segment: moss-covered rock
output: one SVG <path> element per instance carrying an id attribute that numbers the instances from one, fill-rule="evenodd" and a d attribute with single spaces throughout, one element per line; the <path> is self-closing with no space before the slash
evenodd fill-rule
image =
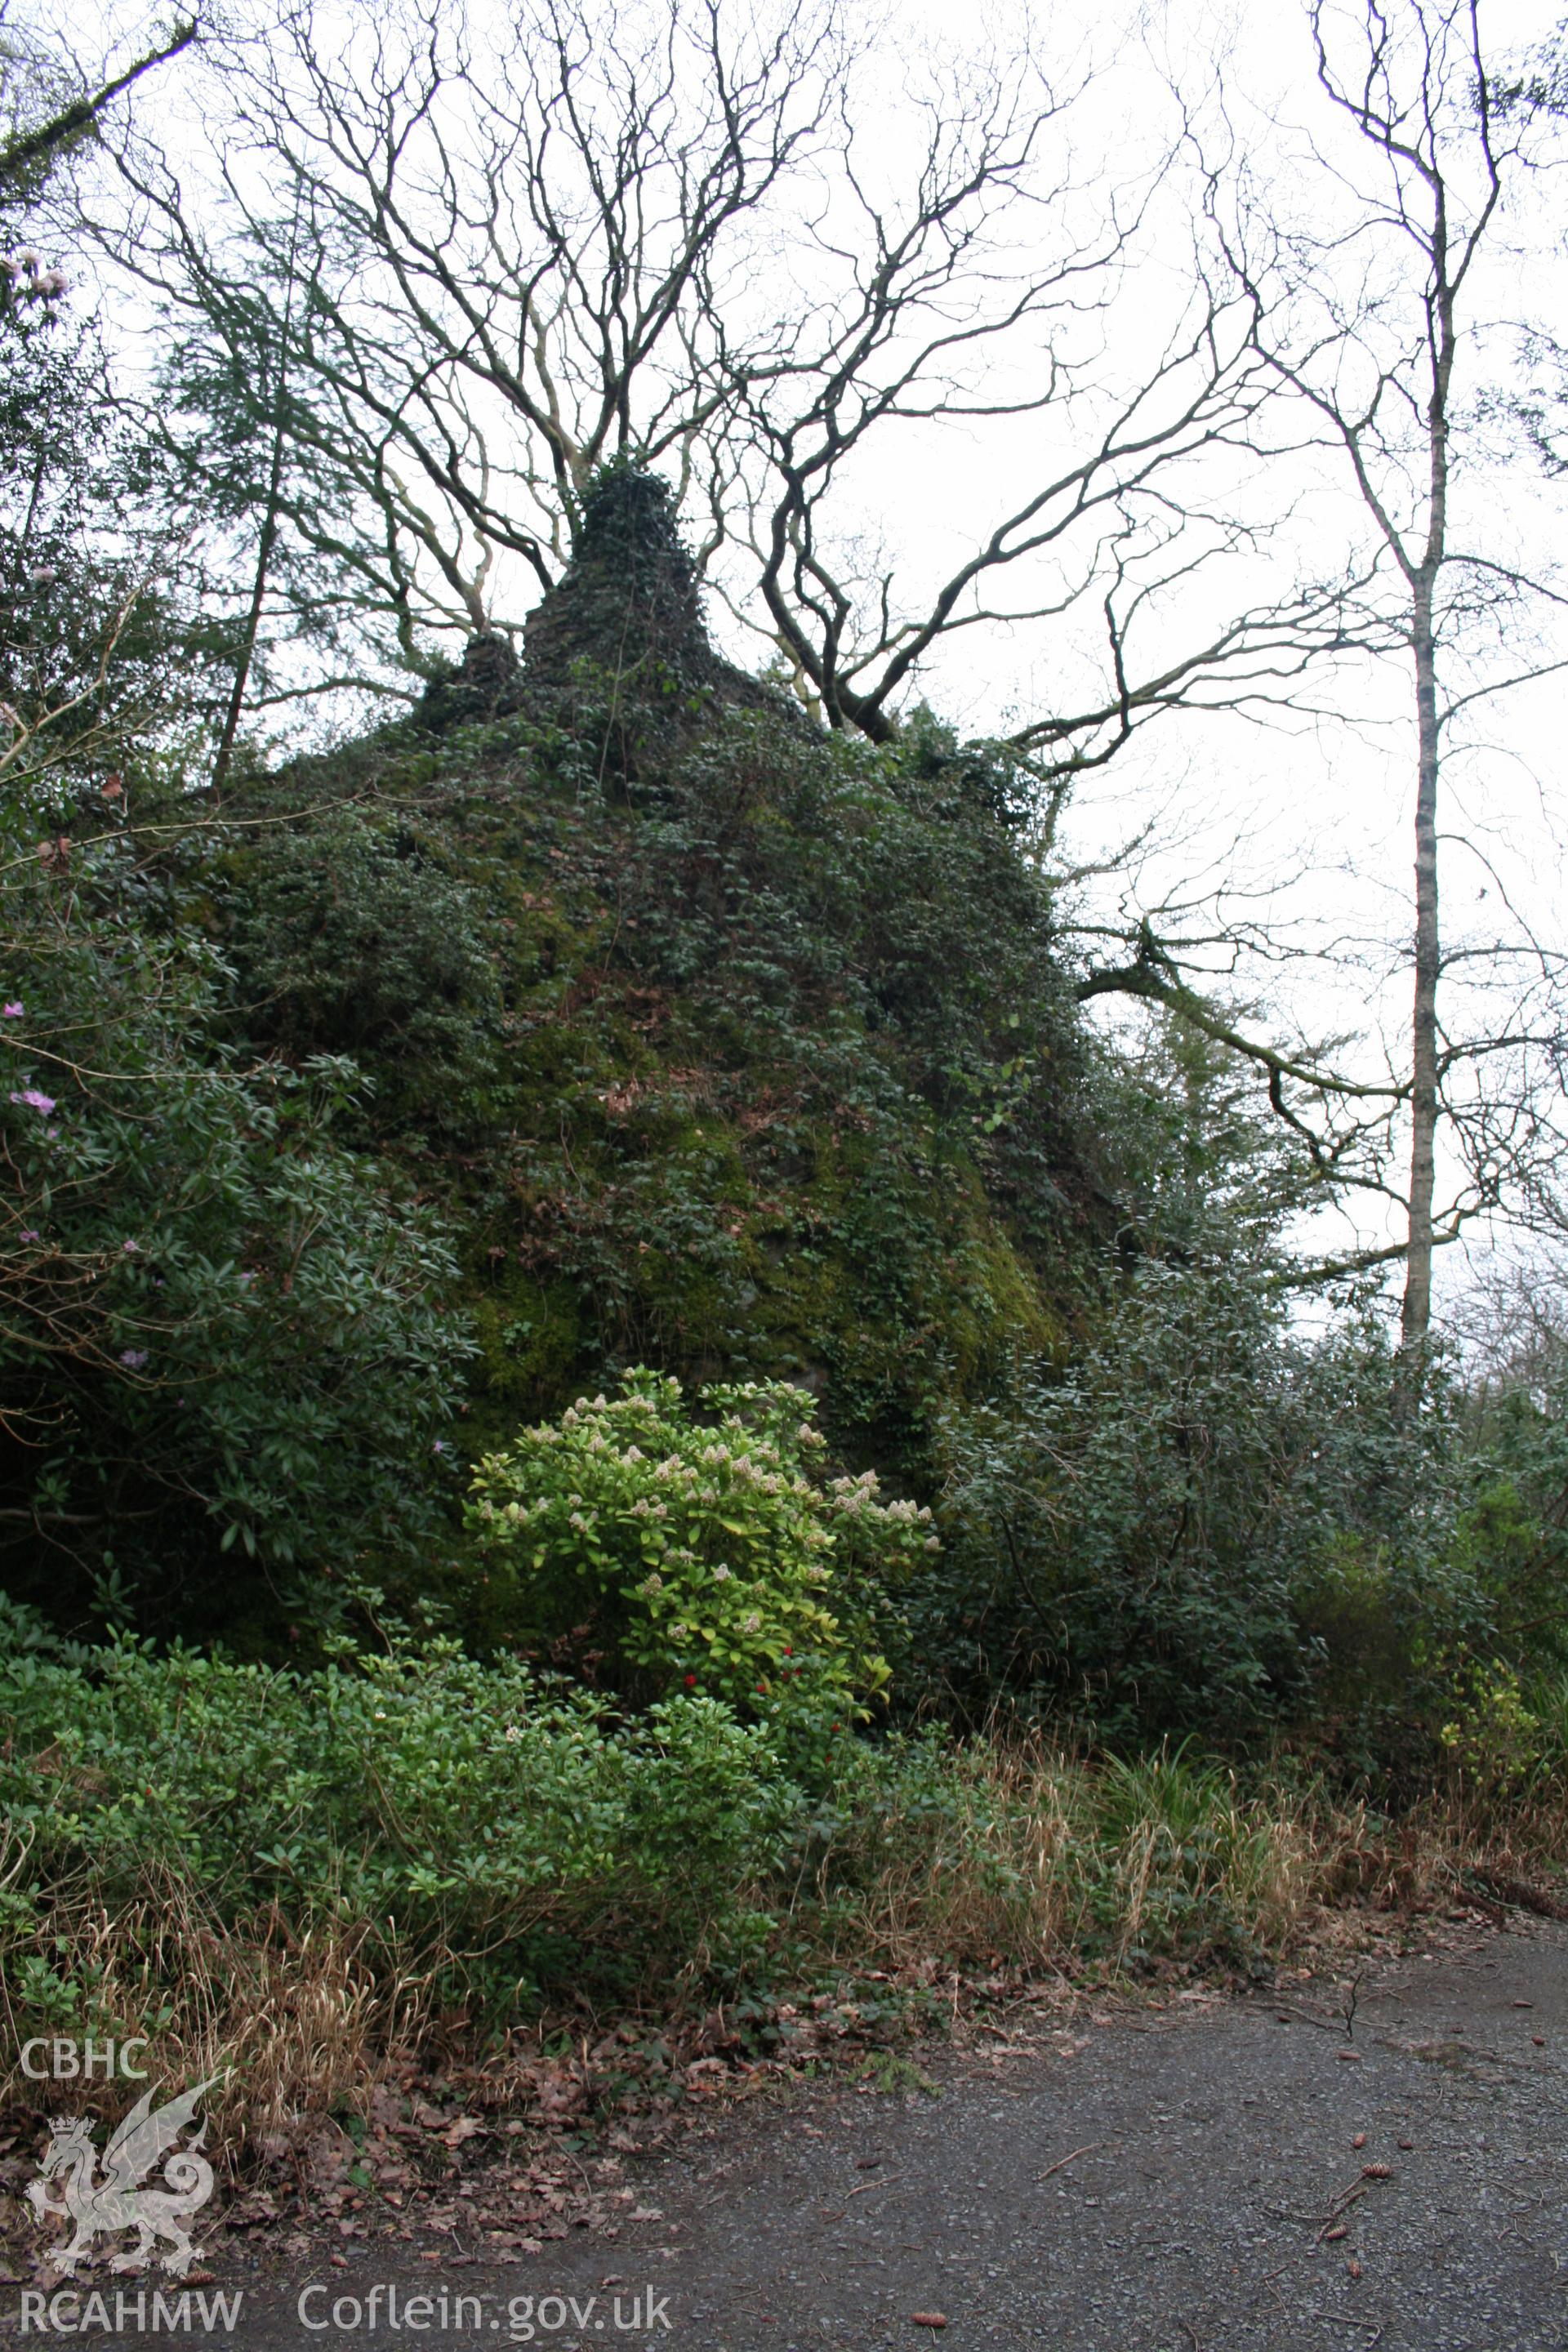
<path id="1" fill-rule="evenodd" d="M 591 750 L 595 774 L 647 777 L 724 707 L 769 712 L 780 723 L 808 732 L 808 723 L 783 695 L 726 661 L 710 643 L 695 565 L 681 539 L 668 487 L 658 477 L 619 460 L 601 469 L 583 493 L 570 564 L 528 617 L 521 663 L 509 639 L 488 630 L 471 636 L 458 667 L 433 681 L 418 707 L 417 724 L 437 734 L 526 711 L 539 721 L 565 727 Z"/>
<path id="2" fill-rule="evenodd" d="M 586 511 L 577 562 L 531 624 L 517 712 L 489 723 L 393 731 L 258 787 L 279 824 L 258 830 L 236 878 L 227 938 L 242 966 L 240 994 L 292 1055 L 352 1044 L 371 1082 L 363 1141 L 405 1160 L 463 1230 L 479 1361 L 468 1417 L 475 1453 L 635 1361 L 703 1381 L 786 1377 L 819 1395 L 825 1430 L 845 1461 L 929 1495 L 938 1476 L 937 1423 L 949 1404 L 989 1394 L 1022 1361 L 1062 1347 L 1092 1293 L 1110 1208 L 1096 1119 L 1094 1066 L 1055 951 L 1049 890 L 1026 849 L 1017 776 L 922 720 L 883 749 L 824 736 L 714 655 L 663 498 L 624 474 L 606 479 Z M 462 940 L 437 956 L 439 1003 L 426 1005 L 377 932 L 378 1018 L 346 1036 L 355 958 L 422 873 Z M 622 768 L 602 757 L 609 706 L 593 699 L 612 637 L 625 659 L 617 705 L 637 756 Z"/>

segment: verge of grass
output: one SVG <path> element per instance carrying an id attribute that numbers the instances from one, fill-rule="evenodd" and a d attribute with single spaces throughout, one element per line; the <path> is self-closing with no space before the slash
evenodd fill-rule
<path id="1" fill-rule="evenodd" d="M 1498 1884 L 1555 1873 L 1568 1851 L 1568 1782 L 1557 1769 L 1485 1775 L 1473 1759 L 1397 1820 L 1280 1772 L 1249 1779 L 1182 1747 L 1135 1758 L 1096 1756 L 1000 1731 L 958 1742 L 940 1731 L 839 1742 L 829 1776 L 795 1775 L 782 1737 L 703 1699 L 631 1719 L 511 1668 L 482 1668 L 450 1649 L 342 1661 L 312 1676 L 124 1645 L 87 1662 L 22 1655 L 2 1667 L 0 1983 L 14 2048 L 34 2034 L 151 2035 L 160 2080 L 216 2081 L 214 2138 L 232 2168 L 299 2142 L 320 2116 L 362 2102 L 386 2074 L 460 2065 L 539 2118 L 579 2122 L 637 2100 L 669 2103 L 727 2070 L 893 2042 L 1003 1989 L 1256 1973 L 1370 1913 L 1384 1920 L 1453 1898 L 1476 1869 Z M 70 2105 L 70 2085 L 49 2085 L 51 2106 Z"/>

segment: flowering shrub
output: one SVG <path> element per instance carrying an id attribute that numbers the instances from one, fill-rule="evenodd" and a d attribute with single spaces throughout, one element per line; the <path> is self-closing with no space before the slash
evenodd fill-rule
<path id="1" fill-rule="evenodd" d="M 866 1595 L 905 1573 L 935 1543 L 928 1512 L 907 1501 L 881 1502 L 875 1474 L 826 1478 L 809 1398 L 786 1383 L 710 1386 L 700 1392 L 707 1418 L 698 1419 L 677 1381 L 637 1369 L 626 1376 L 617 1398 L 580 1399 L 558 1423 L 525 1429 L 510 1450 L 481 1460 L 468 1517 L 488 1549 L 520 1556 L 523 1576 L 566 1573 L 595 1595 L 624 1603 L 622 1654 L 666 1684 L 722 1696 L 743 1706 L 866 1696 L 886 1684 L 889 1669 L 868 1643 Z"/>

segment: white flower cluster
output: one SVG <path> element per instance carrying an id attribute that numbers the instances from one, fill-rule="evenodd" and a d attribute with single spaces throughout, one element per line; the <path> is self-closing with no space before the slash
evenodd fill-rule
<path id="1" fill-rule="evenodd" d="M 14 256 L 0 259 L 0 272 L 8 279 L 10 291 L 19 300 L 49 300 L 63 295 L 68 287 L 68 278 L 58 268 L 44 268 L 41 256 L 33 248 L 25 248 Z"/>

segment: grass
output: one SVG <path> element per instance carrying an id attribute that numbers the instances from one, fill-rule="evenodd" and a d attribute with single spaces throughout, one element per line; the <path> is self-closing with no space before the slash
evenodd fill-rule
<path id="1" fill-rule="evenodd" d="M 220 1911 L 194 1874 L 159 1859 L 117 1892 L 84 1864 L 50 1885 L 43 1930 L 51 1982 L 75 1988 L 76 2015 L 50 2020 L 56 2031 L 153 2030 L 159 2079 L 220 2080 L 213 2097 L 214 2141 L 232 2169 L 299 2143 L 315 2117 L 362 2105 L 390 2068 L 482 2065 L 490 2091 L 542 2121 L 581 2120 L 625 2100 L 679 2093 L 685 2066 L 718 2074 L 758 2057 L 816 2059 L 837 2037 L 874 2071 L 910 2063 L 873 2046 L 962 2003 L 1042 1980 L 1105 1983 L 1260 1971 L 1318 1939 L 1336 1940 L 1461 1896 L 1468 1867 L 1525 1881 L 1556 1870 L 1568 1853 L 1568 1818 L 1558 1789 L 1501 1801 L 1456 1781 L 1397 1821 L 1280 1779 L 1245 1789 L 1227 1768 L 1177 1748 L 1137 1759 L 1087 1757 L 1016 1738 L 982 1738 L 956 1747 L 931 1736 L 859 1749 L 855 1772 L 818 1811 L 788 1874 L 758 1874 L 735 1900 L 764 1929 L 743 1966 L 697 1940 L 682 1969 L 657 1979 L 634 1947 L 621 1953 L 620 1989 L 527 2002 L 482 2005 L 454 1994 L 453 1954 L 405 1949 L 378 1924 L 323 1907 L 292 1918 L 283 1902 L 245 1918 Z M 16 2035 L 43 2028 L 16 2002 L 41 1950 L 37 1919 L 30 1936 L 13 1926 L 5 1978 Z M 51 2086 L 51 2105 L 69 2106 L 68 2085 Z"/>

